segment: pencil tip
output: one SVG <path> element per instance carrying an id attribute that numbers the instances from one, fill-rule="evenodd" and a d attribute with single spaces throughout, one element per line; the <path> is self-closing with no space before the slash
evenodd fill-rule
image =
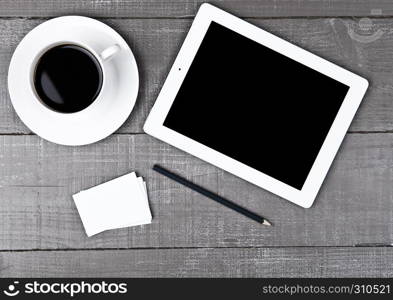
<path id="1" fill-rule="evenodd" d="M 268 226 L 272 226 L 272 224 L 268 221 L 266 219 L 261 223 L 264 225 Z"/>

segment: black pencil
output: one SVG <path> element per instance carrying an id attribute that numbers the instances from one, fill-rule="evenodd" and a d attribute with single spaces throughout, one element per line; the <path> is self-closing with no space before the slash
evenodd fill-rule
<path id="1" fill-rule="evenodd" d="M 230 201 L 199 186 L 163 168 L 158 165 L 154 165 L 152 169 L 163 175 L 199 193 L 227 207 L 238 212 L 239 213 L 252 219 L 264 225 L 270 226 L 272 225 L 269 221 L 258 215 Z"/>

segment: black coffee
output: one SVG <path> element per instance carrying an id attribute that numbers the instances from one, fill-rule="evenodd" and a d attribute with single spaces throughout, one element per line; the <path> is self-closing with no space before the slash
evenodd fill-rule
<path id="1" fill-rule="evenodd" d="M 43 103 L 53 110 L 64 113 L 72 113 L 80 111 L 89 106 L 96 98 L 100 92 L 102 85 L 103 78 L 101 67 L 96 58 L 87 50 L 79 46 L 73 45 L 61 45 L 52 48 L 42 55 L 37 64 L 34 76 L 34 85 L 37 93 Z"/>

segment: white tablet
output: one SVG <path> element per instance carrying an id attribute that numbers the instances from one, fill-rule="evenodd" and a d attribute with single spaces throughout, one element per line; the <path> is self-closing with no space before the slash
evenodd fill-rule
<path id="1" fill-rule="evenodd" d="M 154 106 L 144 126 L 145 132 L 303 207 L 310 207 L 314 200 L 368 86 L 367 80 L 211 5 L 203 3 L 184 42 Z"/>

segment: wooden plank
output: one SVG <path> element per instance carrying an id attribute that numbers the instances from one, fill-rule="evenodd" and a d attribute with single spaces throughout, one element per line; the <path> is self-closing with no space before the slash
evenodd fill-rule
<path id="1" fill-rule="evenodd" d="M 146 135 L 116 135 L 96 144 L 83 147 L 65 147 L 46 142 L 35 136 L 0 136 L 0 250 L 32 249 L 178 247 L 231 247 L 294 246 L 351 246 L 366 243 L 391 244 L 393 239 L 393 184 L 393 134 L 349 134 L 326 180 L 314 206 L 310 209 L 302 209 L 259 188 L 152 138 Z M 71 197 L 71 194 L 135 170 L 147 180 L 151 207 L 154 216 L 152 225 L 110 231 L 87 239 Z M 217 204 L 165 178 L 151 170 L 153 163 L 158 163 L 221 195 L 270 219 L 276 225 L 271 228 L 263 226 Z"/>
<path id="2" fill-rule="evenodd" d="M 195 15 L 200 3 L 206 1 L 194 0 L 174 0 L 176 1 L 144 0 L 95 0 L 91 1 L 85 0 L 69 0 L 65 1 L 59 0 L 2 0 L 0 6 L 0 16 L 25 17 L 43 17 L 76 14 L 98 17 L 189 17 Z M 358 16 L 393 15 L 393 6 L 389 0 L 376 0 L 372 1 L 362 0 L 302 0 L 298 1 L 284 0 L 266 0 L 262 1 L 254 0 L 223 0 L 219 1 L 208 1 L 215 5 L 244 17 L 301 17 L 318 16 Z"/>
<path id="3" fill-rule="evenodd" d="M 352 20 L 332 19 L 299 19 L 287 20 L 250 20 L 258 25 L 291 41 L 364 76 L 370 80 L 371 86 L 351 128 L 352 131 L 393 131 L 393 108 L 391 101 L 393 94 L 393 62 L 391 58 L 391 50 L 393 46 L 393 36 L 390 31 L 393 26 L 393 19 L 375 19 L 375 27 L 383 33 L 381 37 L 372 43 L 363 43 L 352 40 L 348 34 L 348 28 L 357 22 Z M 190 20 L 156 20 L 144 19 L 142 20 L 104 20 L 122 34 L 135 52 L 140 70 L 141 80 L 141 86 L 137 104 L 130 118 L 118 132 L 125 133 L 142 132 L 142 126 L 155 100 L 178 50 L 190 25 Z M 0 133 L 30 133 L 16 115 L 9 100 L 6 82 L 8 65 L 13 51 L 18 43 L 26 33 L 43 20 L 35 20 L 14 19 L 10 20 L 0 20 L 0 37 L 2 41 L 0 45 Z"/>
<path id="4" fill-rule="evenodd" d="M 388 247 L 380 248 L 367 247 L 363 248 L 326 248 L 312 247 L 310 248 L 262 248 L 170 249 L 155 249 L 88 251 L 55 251 L 1 252 L 0 269 L 0 277 L 155 277 L 301 277 L 393 277 L 393 249 Z"/>

